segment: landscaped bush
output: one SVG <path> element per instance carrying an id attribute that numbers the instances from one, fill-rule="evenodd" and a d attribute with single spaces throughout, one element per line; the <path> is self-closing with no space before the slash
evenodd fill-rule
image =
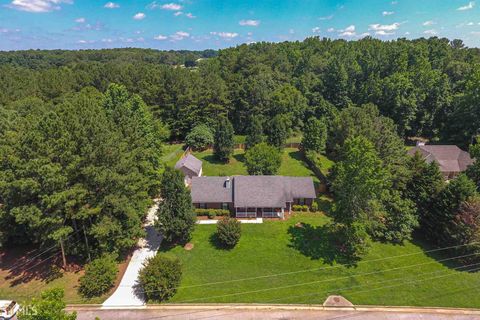
<path id="1" fill-rule="evenodd" d="M 165 301 L 172 297 L 175 293 L 180 283 L 182 272 L 182 268 L 180 260 L 176 257 L 164 254 L 157 254 L 156 256 L 148 259 L 139 273 L 139 282 L 142 288 L 147 301 L 156 301 L 160 302 Z"/>
<path id="2" fill-rule="evenodd" d="M 213 133 L 208 126 L 204 124 L 200 124 L 193 128 L 190 132 L 185 139 L 185 143 L 190 147 L 195 150 L 205 150 L 214 143 L 214 137 Z"/>
<path id="3" fill-rule="evenodd" d="M 304 205 L 293 205 L 293 207 L 292 207 L 294 212 L 308 212 L 310 208 L 308 207 L 310 206 Z"/>
<path id="4" fill-rule="evenodd" d="M 228 248 L 233 248 L 237 244 L 240 239 L 241 235 L 241 222 L 233 218 L 227 218 L 218 221 L 217 226 L 217 237 L 222 245 Z"/>
<path id="5" fill-rule="evenodd" d="M 313 212 L 317 212 L 319 208 L 318 204 L 315 200 L 312 204 L 311 209 Z"/>
<path id="6" fill-rule="evenodd" d="M 114 286 L 114 284 L 118 271 L 115 255 L 106 255 L 102 257 L 94 260 L 85 266 L 85 275 L 79 279 L 80 284 L 79 291 L 82 296 L 89 298 L 99 296 L 105 293 Z"/>
<path id="7" fill-rule="evenodd" d="M 230 211 L 229 210 L 219 209 L 195 209 L 195 212 L 197 216 L 207 216 L 211 219 L 213 219 L 218 216 L 228 216 L 230 215 Z"/>

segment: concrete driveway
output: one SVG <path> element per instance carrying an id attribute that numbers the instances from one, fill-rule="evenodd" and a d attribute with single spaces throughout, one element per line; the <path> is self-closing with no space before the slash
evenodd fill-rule
<path id="1" fill-rule="evenodd" d="M 156 218 L 156 212 L 158 208 L 158 201 L 155 201 L 155 205 L 150 208 L 146 219 L 145 228 L 147 234 L 145 239 L 141 239 L 139 242 L 138 247 L 135 251 L 123 277 L 119 286 L 113 294 L 101 305 L 105 308 L 120 307 L 143 307 L 145 303 L 144 295 L 143 294 L 138 286 L 138 273 L 142 268 L 145 261 L 149 258 L 155 256 L 160 246 L 162 238 L 160 234 L 155 230 L 154 225 Z"/>

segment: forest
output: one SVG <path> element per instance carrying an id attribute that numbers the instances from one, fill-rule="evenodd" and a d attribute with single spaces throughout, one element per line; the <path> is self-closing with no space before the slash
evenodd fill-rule
<path id="1" fill-rule="evenodd" d="M 416 224 L 411 201 L 402 201 L 408 191 L 403 144 L 414 138 L 423 138 L 433 142 L 454 143 L 466 149 L 473 141 L 480 127 L 480 49 L 465 47 L 462 41 L 437 38 L 411 40 L 401 39 L 386 42 L 367 37 L 357 41 L 322 39 L 315 37 L 300 42 L 258 43 L 220 50 L 166 52 L 138 49 L 0 52 L 0 244 L 34 242 L 43 245 L 68 239 L 68 251 L 85 257 L 110 252 L 121 252 L 131 247 L 142 233 L 141 219 L 159 188 L 161 145 L 167 141 L 182 140 L 197 125 L 215 126 L 220 117 L 230 120 L 236 134 L 247 134 L 253 121 L 268 134 L 271 124 L 288 129 L 289 133 L 304 131 L 307 122 L 311 117 L 325 120 L 329 131 L 328 152 L 355 156 L 358 145 L 379 155 L 371 167 L 382 167 L 386 175 L 371 183 L 372 189 L 380 186 L 390 193 L 372 196 L 379 212 L 389 211 L 387 225 L 375 229 L 381 239 L 403 239 Z M 359 132 L 370 141 L 346 139 L 349 132 Z M 347 182 L 335 184 L 341 205 L 342 188 L 351 185 Z M 337 175 L 348 177 L 348 168 L 338 167 Z M 400 223 L 399 212 L 408 212 Z"/>

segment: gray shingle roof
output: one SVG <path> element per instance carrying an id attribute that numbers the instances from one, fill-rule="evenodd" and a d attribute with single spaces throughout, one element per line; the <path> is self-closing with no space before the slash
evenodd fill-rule
<path id="1" fill-rule="evenodd" d="M 473 164 L 474 161 L 470 157 L 469 153 L 462 150 L 456 145 L 426 145 L 422 146 L 418 146 L 409 150 L 408 154 L 413 155 L 418 151 L 428 163 L 434 161 L 438 163 L 440 168 L 440 172 L 461 172 L 466 170 L 469 165 Z"/>
<path id="2" fill-rule="evenodd" d="M 229 177 L 193 177 L 191 187 L 192 202 L 197 203 L 229 203 L 233 202 L 232 183 L 230 188 L 226 188 L 226 179 Z"/>
<path id="3" fill-rule="evenodd" d="M 263 176 L 236 176 L 231 178 L 231 189 L 225 188 L 226 177 L 194 177 L 192 181 L 192 199 L 194 203 L 233 202 L 235 207 L 285 207 L 287 202 L 291 202 L 295 198 L 315 198 L 316 194 L 312 178 L 308 177 Z"/>
<path id="4" fill-rule="evenodd" d="M 202 161 L 198 159 L 190 153 L 187 154 L 187 155 L 183 157 L 176 163 L 175 168 L 181 170 L 182 168 L 186 168 L 193 172 L 197 175 L 200 173 L 202 166 Z"/>

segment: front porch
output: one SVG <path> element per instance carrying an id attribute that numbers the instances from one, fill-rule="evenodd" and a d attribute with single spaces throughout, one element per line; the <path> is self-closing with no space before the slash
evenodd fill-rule
<path id="1" fill-rule="evenodd" d="M 249 208 L 235 207 L 234 213 L 236 218 L 276 218 L 285 219 L 285 212 L 290 212 L 290 203 L 287 208 Z"/>

